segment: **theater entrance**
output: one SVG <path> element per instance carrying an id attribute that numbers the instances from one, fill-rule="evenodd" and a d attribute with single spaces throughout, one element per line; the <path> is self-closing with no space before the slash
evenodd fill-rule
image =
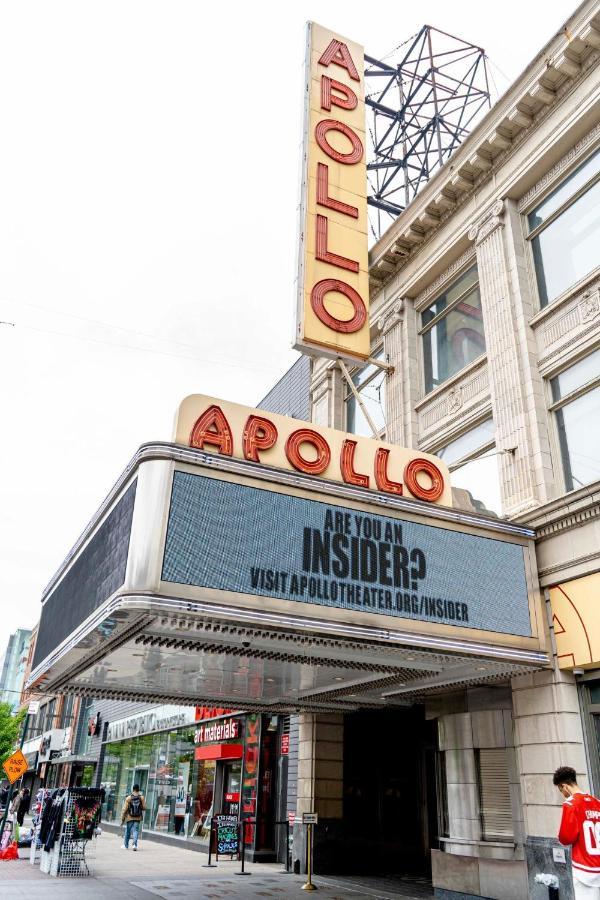
<path id="1" fill-rule="evenodd" d="M 375 711 L 364 710 L 344 716 L 344 795 L 343 799 L 345 840 L 344 873 L 369 874 L 430 875 L 430 848 L 437 847 L 438 815 L 436 792 L 437 733 L 436 721 L 426 721 L 422 705 L 403 710 Z"/>

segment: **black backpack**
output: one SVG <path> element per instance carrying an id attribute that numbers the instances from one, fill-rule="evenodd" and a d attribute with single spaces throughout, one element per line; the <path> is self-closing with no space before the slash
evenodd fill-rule
<path id="1" fill-rule="evenodd" d="M 141 795 L 132 795 L 129 800 L 128 813 L 130 817 L 137 819 L 142 817 L 142 800 Z"/>

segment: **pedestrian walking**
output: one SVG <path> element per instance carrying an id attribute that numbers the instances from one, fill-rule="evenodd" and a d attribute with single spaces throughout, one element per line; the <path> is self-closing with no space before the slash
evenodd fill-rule
<path id="1" fill-rule="evenodd" d="M 23 825 L 25 815 L 29 812 L 31 805 L 31 794 L 29 788 L 24 788 L 21 792 L 21 800 L 17 812 L 17 821 L 20 827 Z"/>
<path id="2" fill-rule="evenodd" d="M 600 900 L 600 801 L 584 791 L 578 786 L 576 772 L 572 767 L 564 766 L 557 769 L 553 777 L 553 782 L 565 799 L 558 838 L 561 843 L 572 847 L 572 869 L 575 900 Z"/>
<path id="3" fill-rule="evenodd" d="M 0 809 L 4 809 L 8 801 L 9 792 L 9 788 L 7 784 L 3 783 L 0 789 Z"/>
<path id="4" fill-rule="evenodd" d="M 125 826 L 124 842 L 121 849 L 129 849 L 129 841 L 133 841 L 133 850 L 137 852 L 140 827 L 146 806 L 144 797 L 140 792 L 139 784 L 133 784 L 132 793 L 126 797 L 122 809 L 121 824 Z"/>

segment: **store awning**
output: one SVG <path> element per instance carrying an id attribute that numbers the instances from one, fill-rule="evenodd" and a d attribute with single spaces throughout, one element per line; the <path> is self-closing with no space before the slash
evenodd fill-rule
<path id="1" fill-rule="evenodd" d="M 331 482 L 170 444 L 155 444 L 142 447 L 46 589 L 30 687 L 39 691 L 160 704 L 209 705 L 265 712 L 336 711 L 409 705 L 437 692 L 478 684 L 491 684 L 550 664 L 545 645 L 544 611 L 538 588 L 533 532 L 510 522 Z M 362 521 L 369 521 L 368 538 L 353 536 Z M 397 589 L 399 579 L 407 577 L 407 588 Z"/>
<path id="2" fill-rule="evenodd" d="M 195 757 L 196 761 L 203 760 L 241 759 L 243 754 L 243 744 L 215 744 L 196 748 L 195 753 Z"/>
<path id="3" fill-rule="evenodd" d="M 98 761 L 97 757 L 78 754 L 69 754 L 69 755 L 53 757 L 50 761 L 50 765 L 58 765 L 66 763 L 73 763 L 85 765 L 95 765 Z"/>

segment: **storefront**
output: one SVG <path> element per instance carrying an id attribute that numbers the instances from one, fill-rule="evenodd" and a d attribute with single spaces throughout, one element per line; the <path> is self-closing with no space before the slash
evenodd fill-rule
<path id="1" fill-rule="evenodd" d="M 212 817 L 219 814 L 240 815 L 240 803 L 246 818 L 255 819 L 257 811 L 259 760 L 262 764 L 261 782 L 270 789 L 261 791 L 261 828 L 247 827 L 246 843 L 250 853 L 273 851 L 273 798 L 270 790 L 274 783 L 274 762 L 268 749 L 273 743 L 271 736 L 278 729 L 278 717 L 268 717 L 263 729 L 262 716 L 255 714 L 244 715 L 224 708 L 161 706 L 109 724 L 100 783 L 107 793 L 102 817 L 109 823 L 120 824 L 123 805 L 134 784 L 138 784 L 146 802 L 144 825 L 148 831 L 190 840 L 207 847 Z"/>

